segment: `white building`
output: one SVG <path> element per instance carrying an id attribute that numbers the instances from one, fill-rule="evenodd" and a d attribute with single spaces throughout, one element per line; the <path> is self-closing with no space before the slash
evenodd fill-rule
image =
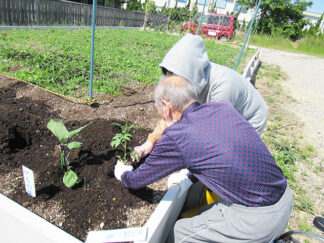
<path id="1" fill-rule="evenodd" d="M 324 34 L 324 18 L 323 18 L 321 23 L 319 27 L 319 28 L 322 34 L 323 32 Z"/>
<path id="2" fill-rule="evenodd" d="M 321 17 L 323 13 L 320 12 L 307 10 L 303 12 L 305 16 L 305 20 L 306 19 L 310 21 L 312 25 L 316 25 L 318 21 Z M 319 27 L 320 30 L 323 34 L 324 30 L 324 19 L 323 19 Z M 303 29 L 309 29 L 310 27 L 310 25 L 308 25 Z"/>

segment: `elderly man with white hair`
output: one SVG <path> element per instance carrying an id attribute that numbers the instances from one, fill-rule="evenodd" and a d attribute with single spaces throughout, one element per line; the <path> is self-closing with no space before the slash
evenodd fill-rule
<path id="1" fill-rule="evenodd" d="M 200 103 L 224 101 L 230 102 L 233 106 L 256 130 L 260 135 L 266 126 L 268 115 L 268 107 L 256 88 L 245 78 L 235 71 L 227 67 L 211 62 L 208 57 L 207 51 L 202 38 L 198 35 L 186 34 L 168 51 L 160 65 L 163 75 L 176 75 L 185 78 L 194 88 L 197 93 L 197 99 Z M 148 136 L 147 141 L 143 144 L 134 148 L 139 157 L 144 157 L 149 154 L 165 129 L 167 125 L 161 119 L 152 133 Z"/>
<path id="2" fill-rule="evenodd" d="M 115 177 L 120 180 L 124 187 L 136 189 L 145 186 L 171 174 L 169 178 L 169 184 L 189 185 L 198 180 L 215 193 L 220 196 L 221 200 L 215 203 L 199 215 L 193 217 L 178 220 L 172 230 L 170 239 L 175 242 L 268 242 L 280 235 L 287 225 L 292 209 L 292 195 L 285 177 L 255 129 L 238 112 L 229 102 L 224 101 L 201 104 L 196 101 L 197 95 L 195 88 L 183 78 L 178 76 L 167 76 L 160 81 L 155 90 L 155 101 L 159 113 L 167 125 L 162 135 L 143 164 L 133 171 L 132 167 L 119 163 L 115 167 Z M 181 170 L 175 174 L 171 173 Z"/>

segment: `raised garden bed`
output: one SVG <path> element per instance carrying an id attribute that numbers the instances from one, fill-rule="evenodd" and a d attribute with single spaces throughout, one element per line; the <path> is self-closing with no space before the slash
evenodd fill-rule
<path id="1" fill-rule="evenodd" d="M 165 193 L 167 188 L 165 179 L 139 190 L 127 190 L 113 177 L 113 168 L 120 150 L 111 148 L 110 143 L 118 128 L 111 125 L 113 121 L 123 122 L 128 121 L 143 128 L 133 132 L 134 139 L 129 145 L 134 146 L 144 142 L 148 134 L 155 126 L 158 119 L 153 100 L 153 86 L 148 85 L 135 92 L 115 98 L 102 101 L 98 107 L 94 108 L 81 104 L 77 104 L 37 88 L 0 75 L 0 193 L 13 200 L 79 239 L 83 241 L 89 231 L 144 226 L 150 225 L 153 230 L 148 230 L 148 242 L 159 242 L 165 235 L 181 209 L 185 196 L 178 198 L 176 188 Z M 90 32 L 85 30 L 71 32 L 50 30 L 52 31 L 27 31 L 17 31 L 1 32 L 3 52 L 0 59 L 0 71 L 5 74 L 29 81 L 53 91 L 85 98 L 88 93 L 89 46 Z M 97 61 L 100 65 L 95 66 L 95 78 L 101 82 L 95 82 L 94 92 L 97 98 L 104 96 L 106 92 L 116 93 L 126 89 L 139 86 L 139 81 L 149 83 L 157 81 L 160 74 L 158 64 L 169 49 L 180 37 L 143 32 L 132 32 L 136 37 L 131 40 L 127 38 L 131 32 L 118 31 L 103 31 L 97 33 Z M 92 121 L 91 125 L 73 138 L 83 143 L 83 147 L 71 154 L 71 165 L 80 178 L 77 185 L 70 189 L 63 185 L 59 154 L 54 148 L 59 142 L 45 126 L 50 118 L 61 119 L 71 131 Z M 238 50 L 206 40 L 210 60 L 232 67 Z M 32 198 L 25 193 L 21 165 L 26 166 L 34 171 L 36 179 L 37 198 Z M 0 233 L 11 234 L 4 224 Z M 121 39 L 123 44 L 113 42 Z M 131 43 L 125 44 L 125 39 Z"/>
<path id="2" fill-rule="evenodd" d="M 143 226 L 149 218 L 165 192 L 165 182 L 138 190 L 129 190 L 124 188 L 119 181 L 114 178 L 113 171 L 120 149 L 111 149 L 110 142 L 115 133 L 120 131 L 118 127 L 111 125 L 113 121 L 123 122 L 127 119 L 135 123 L 139 118 L 135 108 L 124 107 L 125 112 L 122 119 L 117 119 L 116 113 L 109 119 L 98 118 L 100 114 L 94 115 L 93 119 L 79 120 L 73 118 L 79 115 L 72 112 L 70 116 L 62 116 L 68 110 L 77 109 L 81 112 L 85 112 L 89 109 L 94 109 L 83 105 L 76 105 L 48 93 L 37 90 L 25 84 L 4 79 L 0 79 L 0 151 L 1 155 L 0 170 L 0 192 L 4 195 L 25 207 L 84 242 L 89 231 Z M 52 118 L 57 118 L 63 120 L 69 130 L 75 129 L 91 121 L 94 123 L 75 136 L 75 140 L 82 142 L 83 146 L 80 150 L 76 150 L 70 155 L 72 168 L 79 175 L 79 181 L 72 189 L 65 187 L 62 181 L 63 175 L 60 166 L 59 152 L 55 149 L 58 141 L 46 127 L 46 123 Z M 22 164 L 34 171 L 37 197 L 33 198 L 26 194 L 22 176 Z M 150 129 L 132 130 L 134 138 L 129 145 L 134 146 L 144 142 Z M 154 124 L 157 118 L 152 114 L 153 108 L 153 102 L 146 102 L 145 106 L 151 106 L 145 111 L 138 109 L 144 117 Z M 142 103 L 141 99 L 151 97 L 136 93 L 133 97 L 122 97 L 133 103 Z M 91 112 L 104 114 L 106 108 L 107 112 L 121 107 L 110 105 Z M 33 92 L 37 94 L 34 100 L 27 96 Z M 57 101 L 54 106 L 49 105 L 49 99 Z M 133 120 L 130 119 L 133 113 Z"/>

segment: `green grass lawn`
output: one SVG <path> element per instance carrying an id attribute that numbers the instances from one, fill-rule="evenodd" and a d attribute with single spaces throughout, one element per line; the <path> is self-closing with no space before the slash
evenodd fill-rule
<path id="1" fill-rule="evenodd" d="M 263 34 L 255 34 L 250 44 L 264 47 L 282 50 L 291 52 L 307 54 L 316 56 L 320 57 L 324 57 L 324 34 L 316 36 L 307 36 L 299 40 L 294 42 L 278 34 L 267 35 Z M 235 36 L 235 41 L 243 42 L 245 37 L 244 34 L 246 33 L 241 33 Z"/>
<path id="2" fill-rule="evenodd" d="M 0 32 L 0 73 L 21 79 L 62 94 L 78 97 L 87 97 L 89 88 L 91 55 L 91 29 L 83 29 L 71 31 L 50 29 L 52 30 L 13 30 Z M 133 30 L 96 30 L 95 41 L 93 91 L 108 94 L 118 94 L 122 87 L 127 87 L 142 83 L 156 83 L 159 79 L 161 72 L 158 66 L 167 52 L 181 37 L 157 32 Z M 205 42 L 209 57 L 211 61 L 233 68 L 240 50 L 234 47 L 218 44 L 213 40 L 205 40 Z"/>

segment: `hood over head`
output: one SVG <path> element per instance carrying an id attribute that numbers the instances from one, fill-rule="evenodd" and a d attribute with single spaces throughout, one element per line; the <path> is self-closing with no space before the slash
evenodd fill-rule
<path id="1" fill-rule="evenodd" d="M 186 79 L 194 86 L 196 90 L 198 95 L 200 94 L 203 89 L 207 84 L 209 80 L 210 70 L 211 67 L 203 40 L 200 36 L 189 34 L 187 34 L 177 42 L 168 52 L 160 65 L 161 69 L 163 67 L 176 75 L 180 76 Z"/>

